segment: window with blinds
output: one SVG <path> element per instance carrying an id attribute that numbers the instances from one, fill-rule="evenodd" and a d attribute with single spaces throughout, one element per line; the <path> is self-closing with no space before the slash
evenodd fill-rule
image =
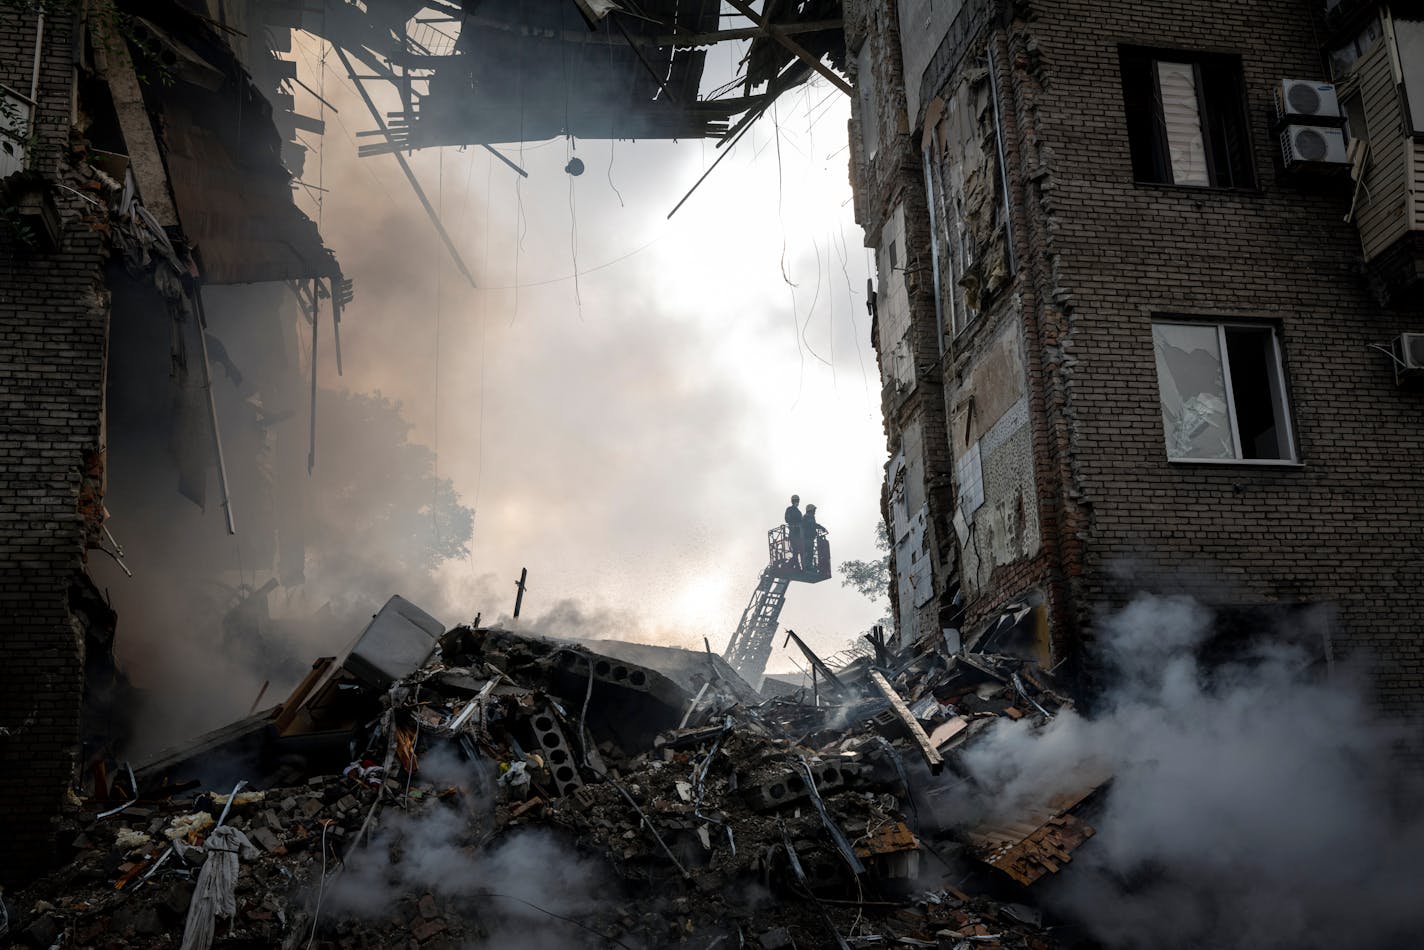
<path id="1" fill-rule="evenodd" d="M 1132 47 L 1120 47 L 1124 99 L 1134 176 L 1137 181 L 1198 187 L 1249 188 L 1255 184 L 1240 57 Z"/>

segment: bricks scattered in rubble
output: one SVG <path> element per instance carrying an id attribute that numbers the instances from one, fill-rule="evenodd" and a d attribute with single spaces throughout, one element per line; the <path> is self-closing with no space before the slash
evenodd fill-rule
<path id="1" fill-rule="evenodd" d="M 669 673 L 592 651 L 578 644 L 460 626 L 437 638 L 405 609 L 404 619 L 381 615 L 346 657 L 321 660 L 284 705 L 138 768 L 139 800 L 118 811 L 107 787 L 71 803 L 67 824 L 74 857 L 56 873 L 5 899 L 12 937 L 22 946 L 178 947 L 198 916 L 214 946 L 411 947 L 479 946 L 513 927 L 538 929 L 549 946 L 846 947 L 876 946 L 1047 948 L 1064 946 L 1030 905 L 1027 885 L 1063 869 L 1094 830 L 1082 814 L 1100 780 L 995 826 L 945 827 L 935 817 L 935 800 L 965 781 L 957 756 L 997 720 L 1043 722 L 1070 704 L 1029 660 L 980 654 L 927 653 L 875 671 L 865 657 L 836 672 L 847 693 L 833 706 L 803 694 L 763 701 L 723 663 L 692 661 Z M 577 914 L 561 913 L 563 867 L 511 867 L 507 856 L 532 831 L 597 880 L 596 899 Z M 230 919 L 204 879 L 205 863 L 237 857 Z M 211 778 L 237 762 L 248 785 L 238 792 Z M 379 884 L 362 906 L 351 906 L 355 881 Z M 222 835 L 245 845 L 215 854 L 211 844 Z M 956 887 L 1014 895 L 1005 905 Z M 930 752 L 945 762 L 944 775 L 929 776 Z M 440 830 L 433 846 L 421 828 Z"/>

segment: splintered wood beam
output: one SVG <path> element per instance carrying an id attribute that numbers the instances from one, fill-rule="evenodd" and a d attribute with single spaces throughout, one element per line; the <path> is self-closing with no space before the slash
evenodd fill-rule
<path id="1" fill-rule="evenodd" d="M 905 725 L 918 746 L 933 774 L 939 774 L 943 767 L 943 759 L 905 703 L 903 699 L 880 671 L 872 669 L 869 673 L 870 680 L 883 697 L 889 701 L 892 709 Z"/>
<path id="2" fill-rule="evenodd" d="M 750 6 L 745 0 L 727 0 L 728 4 L 758 25 L 769 36 L 784 47 L 847 95 L 854 96 L 854 90 L 846 81 L 783 32 Z"/>
<path id="3" fill-rule="evenodd" d="M 404 155 L 397 151 L 392 153 L 451 256 L 457 268 L 472 287 L 477 287 L 476 282 L 463 261 L 451 238 L 445 229 L 436 211 L 430 202 Z M 359 94 L 371 115 L 382 131 L 387 131 L 387 125 L 356 72 L 347 54 L 340 46 L 333 46 L 343 66 L 354 83 Z"/>
<path id="4" fill-rule="evenodd" d="M 683 33 L 660 36 L 655 39 L 652 44 L 660 47 L 692 48 L 712 45 L 729 40 L 752 38 L 763 34 L 763 30 L 760 26 L 749 28 L 735 28 L 703 33 Z M 785 34 L 794 34 L 838 30 L 843 27 L 843 21 L 839 19 L 829 19 L 785 24 L 777 28 Z"/>

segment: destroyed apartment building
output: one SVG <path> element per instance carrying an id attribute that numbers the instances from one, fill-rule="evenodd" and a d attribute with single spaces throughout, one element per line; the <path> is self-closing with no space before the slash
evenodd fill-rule
<path id="1" fill-rule="evenodd" d="M 472 946 L 1089 948 L 1105 944 L 1047 892 L 1085 869 L 1124 773 L 1083 754 L 1041 783 L 1000 799 L 973 760 L 1000 740 L 1070 734 L 1106 680 L 1101 611 L 1144 591 L 1198 595 L 1220 618 L 1206 651 L 1240 652 L 1239 629 L 1285 623 L 1314 639 L 1313 660 L 1367 659 L 1380 707 L 1421 722 L 1421 627 L 1407 595 L 1424 581 L 1424 285 L 1421 280 L 1424 6 L 1351 0 L 1298 4 L 1076 0 L 642 2 L 56 0 L 0 4 L 0 255 L 0 547 L 6 554 L 0 650 L 0 939 L 28 947 Z M 476 282 L 405 156 L 414 149 L 475 145 L 523 177 L 506 144 L 555 137 L 740 140 L 782 95 L 814 79 L 851 100 L 849 177 L 879 279 L 868 290 L 888 445 L 882 508 L 891 535 L 893 624 L 824 659 L 778 621 L 788 587 L 832 578 L 825 529 L 803 541 L 782 524 L 768 533 L 768 561 L 725 654 L 442 622 L 400 595 L 359 625 L 318 617 L 349 648 L 296 657 L 267 599 L 304 586 L 320 439 L 318 363 L 342 367 L 341 328 L 358 289 L 295 199 L 326 120 L 297 112 L 299 32 L 330 46 L 323 60 L 363 105 L 360 155 L 396 162 L 459 273 Z M 131 691 L 112 649 L 128 625 L 152 624 L 175 649 L 199 622 L 301 680 L 220 728 L 130 760 Z M 198 569 L 159 588 L 160 569 L 111 594 L 99 580 L 134 551 Z M 707 50 L 746 40 L 737 80 L 705 95 Z M 763 677 L 777 641 L 805 657 L 806 683 Z M 187 586 L 207 613 L 155 602 Z M 226 673 L 216 654 L 194 688 Z"/>
<path id="2" fill-rule="evenodd" d="M 7 4 L 0 13 L 0 89 L 5 105 L 0 164 L 5 186 L 3 334 L 0 385 L 5 411 L 0 436 L 0 545 L 6 550 L 0 688 L 0 833 L 12 871 L 42 863 L 54 844 L 48 824 L 86 758 L 98 753 L 110 728 L 119 728 L 122 678 L 113 667 L 114 614 L 89 576 L 93 559 L 122 558 L 122 519 L 116 532 L 108 523 L 118 487 L 130 526 L 138 521 L 146 490 L 189 499 L 195 521 L 221 537 L 262 504 L 285 506 L 300 499 L 250 487 L 303 471 L 310 447 L 299 422 L 275 428 L 273 416 L 306 414 L 297 348 L 295 292 L 320 307 L 319 321 L 337 321 L 349 287 L 312 221 L 296 208 L 270 107 L 222 33 L 205 16 L 175 3 L 145 4 L 139 16 L 108 4 L 84 14 L 85 4 Z M 298 518 L 286 511 L 265 516 L 290 524 L 269 555 L 289 577 L 302 574 Z M 243 375 L 233 359 L 267 350 L 273 357 Z M 193 551 L 197 532 L 182 537 L 173 522 L 175 551 Z"/>
<path id="3" fill-rule="evenodd" d="M 116 630 L 144 623 L 176 643 L 199 621 L 277 666 L 291 658 L 265 605 L 274 592 L 302 589 L 315 496 L 307 478 L 320 458 L 318 366 L 342 369 L 341 324 L 356 289 L 292 195 L 320 193 L 302 177 L 326 120 L 297 111 L 297 30 L 321 39 L 365 103 L 377 137 L 360 151 L 397 160 L 461 273 L 474 282 L 401 151 L 453 143 L 483 146 L 524 174 L 495 144 L 539 135 L 736 139 L 783 93 L 820 74 L 845 87 L 838 3 L 735 5 L 741 24 L 723 24 L 720 3 L 643 3 L 638 17 L 609 5 L 544 0 L 513 5 L 436 3 L 171 0 L 156 3 L 44 1 L 0 4 L 0 178 L 4 181 L 0 344 L 0 542 L 8 566 L 0 626 L 0 879 L 43 866 L 56 845 L 50 825 L 73 782 L 125 738 L 127 685 L 111 651 Z M 745 80 L 716 98 L 698 95 L 707 49 L 728 40 L 747 41 Z M 379 111 L 367 87 L 376 82 L 399 95 L 399 113 Z M 172 605 L 174 590 L 200 604 Z M 100 584 L 99 574 L 133 583 Z"/>
<path id="4" fill-rule="evenodd" d="M 907 643 L 980 629 L 1012 604 L 1027 611 L 1021 636 L 1047 666 L 1096 678 L 1096 612 L 1144 590 L 1193 594 L 1233 615 L 1273 616 L 1314 630 L 1320 654 L 1370 665 L 1380 706 L 1417 724 L 1424 713 L 1424 627 L 1410 596 L 1424 576 L 1424 300 L 1421 265 L 1424 105 L 1424 6 L 1351 0 L 1297 3 L 964 0 L 949 2 L 846 2 L 847 54 L 857 92 L 850 129 L 855 209 L 878 269 L 873 316 L 890 456 L 883 500 L 893 536 L 898 632 Z"/>
<path id="5" fill-rule="evenodd" d="M 1032 661 L 975 650 L 893 654 L 883 641 L 839 671 L 824 666 L 817 691 L 763 700 L 715 654 L 614 643 L 559 640 L 481 627 L 444 628 L 416 605 L 394 596 L 341 656 L 320 658 L 287 700 L 138 765 L 92 775 L 62 816 L 74 858 L 54 873 L 6 897 L 11 935 L 20 946 L 458 946 L 517 939 L 537 946 L 996 947 L 1036 950 L 1073 945 L 1071 928 L 1054 927 L 1024 894 L 1039 880 L 1060 873 L 1094 832 L 1090 812 L 1107 774 L 1089 775 L 1000 819 L 959 826 L 942 821 L 939 798 L 964 783 L 960 755 L 998 721 L 1045 724 L 1073 705 Z M 950 875 L 960 884 L 925 887 Z"/>
<path id="6" fill-rule="evenodd" d="M 48 825 L 78 772 L 119 736 L 122 678 L 110 658 L 116 612 L 94 582 L 95 564 L 130 575 L 124 548 L 148 554 L 148 564 L 230 565 L 194 581 L 212 588 L 215 625 L 265 625 L 263 599 L 303 584 L 310 491 L 305 479 L 318 461 L 318 363 L 343 368 L 339 325 L 356 289 L 294 198 L 311 144 L 326 122 L 296 110 L 296 29 L 323 38 L 367 105 L 381 139 L 370 151 L 406 163 L 400 149 L 452 143 L 484 145 L 563 131 L 612 137 L 735 137 L 795 85 L 844 65 L 837 3 L 777 4 L 762 12 L 740 3 L 745 26 L 722 27 L 719 4 L 644 3 L 644 16 L 608 16 L 612 4 L 483 4 L 467 16 L 456 4 L 253 1 L 177 0 L 92 4 L 48 1 L 0 6 L 0 171 L 4 192 L 0 250 L 7 262 L 0 308 L 0 480 L 0 546 L 6 551 L 0 692 L 0 838 L 15 859 L 43 861 L 54 842 Z M 714 101 L 697 95 L 707 49 L 725 40 L 749 40 L 747 81 Z M 181 636 L 182 620 L 148 617 L 139 585 L 114 585 L 112 605 L 129 622 L 159 622 Z M 365 87 L 376 80 L 399 92 L 403 115 L 380 114 Z M 458 267 L 470 276 L 436 215 L 430 215 Z M 412 173 L 413 198 L 431 207 Z M 557 77 L 536 67 L 560 62 Z"/>

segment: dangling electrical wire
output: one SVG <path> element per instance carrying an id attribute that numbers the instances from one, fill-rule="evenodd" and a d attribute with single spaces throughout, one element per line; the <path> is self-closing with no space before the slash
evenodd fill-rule
<path id="1" fill-rule="evenodd" d="M 867 402 L 867 407 L 871 407 L 870 393 L 868 385 L 868 378 L 858 326 L 855 314 L 856 309 L 854 302 L 855 293 L 849 276 L 848 265 L 848 259 L 849 253 L 844 234 L 844 227 L 843 222 L 840 226 L 840 243 L 837 248 L 837 252 L 843 271 L 847 287 L 850 319 Z"/>
<path id="2" fill-rule="evenodd" d="M 774 134 L 776 141 L 778 195 L 777 209 L 782 235 L 781 269 L 783 278 L 789 289 L 792 307 L 791 313 L 793 334 L 797 349 L 799 362 L 797 395 L 790 408 L 794 410 L 799 401 L 804 383 L 805 360 L 803 351 L 795 293 L 796 285 L 790 278 L 787 272 L 786 259 L 787 240 L 784 219 L 782 215 L 783 201 L 783 187 L 780 145 L 780 130 L 775 100 L 772 106 Z"/>
<path id="3" fill-rule="evenodd" d="M 608 182 L 618 199 L 621 207 L 625 207 L 621 194 L 613 180 L 612 175 L 616 145 L 616 137 L 615 111 L 610 110 L 609 127 L 609 147 L 610 151 L 607 178 Z M 611 24 L 609 17 L 605 17 L 604 23 L 607 40 L 606 46 L 608 51 L 609 75 L 615 75 Z"/>
<path id="4" fill-rule="evenodd" d="M 583 163 L 574 156 L 576 144 L 570 124 L 569 95 L 570 79 L 566 44 L 561 44 L 561 71 L 564 89 L 564 114 L 563 125 L 566 138 L 566 163 L 565 170 L 568 176 L 568 201 L 570 213 L 570 246 L 574 277 L 574 292 L 577 312 L 580 322 L 583 322 L 581 291 L 578 276 L 578 228 L 575 198 L 575 178 L 582 173 Z M 560 24 L 561 28 L 569 6 L 561 7 Z"/>
<path id="5" fill-rule="evenodd" d="M 319 121 L 322 129 L 325 130 L 325 113 L 326 109 L 325 86 L 326 59 L 329 52 L 329 43 L 323 40 L 321 54 L 319 58 L 319 81 L 318 85 L 319 113 Z M 319 232 L 322 225 L 322 216 L 325 190 L 324 185 L 324 131 L 319 140 L 319 146 L 317 150 L 318 164 L 317 223 Z"/>
<path id="6" fill-rule="evenodd" d="M 818 245 L 813 239 L 813 251 L 816 255 L 817 273 L 816 289 L 805 320 L 801 325 L 801 341 L 807 351 L 823 364 L 834 367 L 814 349 L 811 344 L 806 338 L 806 330 L 814 316 L 816 307 L 819 300 L 822 281 L 822 272 Z"/>
<path id="7" fill-rule="evenodd" d="M 568 196 L 570 215 L 570 240 L 575 300 L 578 316 L 582 323 L 583 319 L 578 257 L 578 225 L 575 198 L 575 175 L 571 173 L 568 177 Z M 575 145 L 566 155 L 577 149 Z M 571 144 L 574 139 L 570 136 Z"/>
<path id="8" fill-rule="evenodd" d="M 519 266 L 525 232 L 527 226 L 522 199 L 522 177 L 517 177 L 515 183 L 515 192 L 517 213 L 515 225 L 516 236 L 514 254 L 513 306 L 509 325 L 513 326 L 517 319 L 519 308 Z M 517 86 L 516 92 L 519 99 L 519 166 L 524 167 L 525 133 L 525 120 L 524 73 L 523 52 L 525 44 L 520 42 L 518 58 L 516 62 Z M 529 26 L 527 8 L 523 26 L 527 31 Z"/>

